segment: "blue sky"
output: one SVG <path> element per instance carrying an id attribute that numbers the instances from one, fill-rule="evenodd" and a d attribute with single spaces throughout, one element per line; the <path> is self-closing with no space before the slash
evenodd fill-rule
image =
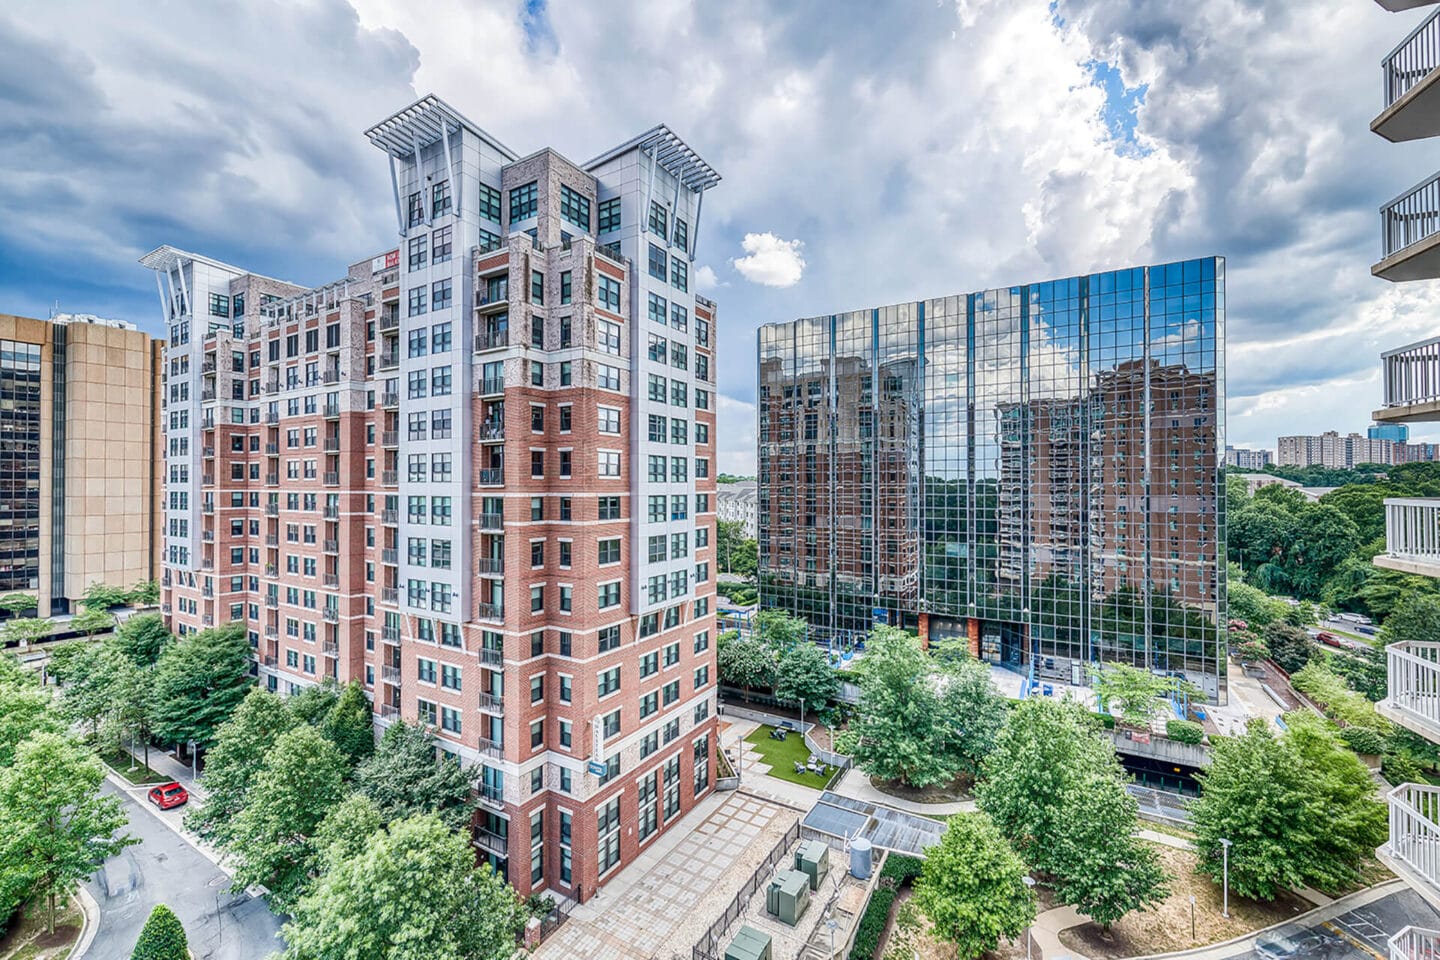
<path id="1" fill-rule="evenodd" d="M 45 316 L 52 308 L 126 318 L 158 333 L 153 280 L 134 260 L 157 244 L 171 243 L 311 285 L 339 277 L 346 264 L 394 243 L 384 158 L 363 140 L 363 128 L 421 94 L 434 91 L 522 154 L 547 144 L 580 161 L 663 120 L 725 176 L 706 201 L 697 254 L 706 293 L 720 303 L 721 469 L 751 469 L 754 329 L 764 322 L 1142 263 L 1218 254 L 1228 257 L 1229 440 L 1270 447 L 1278 433 L 1363 429 L 1379 396 L 1379 350 L 1431 335 L 1439 297 L 1430 283 L 1395 287 L 1371 278 L 1378 203 L 1434 172 L 1437 156 L 1425 144 L 1389 146 L 1366 130 L 1382 99 L 1378 59 L 1425 14 L 1391 15 L 1358 0 L 1215 0 L 1200 5 L 1112 0 L 896 0 L 881 2 L 466 0 L 224 0 L 202 5 L 162 0 L 143 7 L 21 0 L 0 8 L 0 312 Z"/>

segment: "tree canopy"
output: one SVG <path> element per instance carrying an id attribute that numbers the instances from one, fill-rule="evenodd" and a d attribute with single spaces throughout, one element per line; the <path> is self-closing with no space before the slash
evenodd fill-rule
<path id="1" fill-rule="evenodd" d="M 477 775 L 457 761 L 438 753 L 438 741 L 428 727 L 397 721 L 387 727 L 372 755 L 355 770 L 354 781 L 357 790 L 372 800 L 387 823 L 417 814 L 434 814 L 452 828 L 459 829 L 469 823 L 473 809 L 472 792 Z"/>
<path id="2" fill-rule="evenodd" d="M 166 647 L 155 664 L 154 696 L 152 727 L 154 735 L 163 742 L 180 744 L 192 741 L 206 748 L 213 742 L 217 728 L 228 718 L 252 686 L 249 670 L 250 647 L 242 624 L 231 624 L 223 627 L 200 631 Z"/>
<path id="3" fill-rule="evenodd" d="M 189 956 L 187 940 L 182 924 L 170 908 L 162 903 L 153 908 L 141 932 L 131 956 L 131 960 L 188 960 Z"/>
<path id="4" fill-rule="evenodd" d="M 114 645 L 129 659 L 138 666 L 147 668 L 155 665 L 166 645 L 172 641 L 173 637 L 165 626 L 163 615 L 152 613 L 129 617 L 115 630 Z"/>
<path id="5" fill-rule="evenodd" d="M 987 816 L 981 813 L 951 815 L 939 843 L 927 850 L 922 876 L 915 886 L 915 899 L 940 938 L 954 946 L 959 960 L 970 960 L 996 948 L 1001 938 L 1016 939 L 1035 918 L 1035 898 L 1025 884 L 1025 865 Z"/>
<path id="6" fill-rule="evenodd" d="M 215 742 L 207 757 L 205 776 L 206 799 L 188 812 L 185 818 L 186 825 L 203 837 L 223 847 L 233 838 L 232 823 L 244 807 L 252 784 L 279 737 L 296 724 L 284 701 L 276 695 L 253 687 L 228 720 L 217 729 Z"/>

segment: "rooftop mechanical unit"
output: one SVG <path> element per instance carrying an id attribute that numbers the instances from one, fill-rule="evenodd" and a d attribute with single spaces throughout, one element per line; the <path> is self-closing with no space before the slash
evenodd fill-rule
<path id="1" fill-rule="evenodd" d="M 789 926 L 795 926 L 810 904 L 810 891 L 809 878 L 805 873 L 794 870 L 783 870 L 771 881 L 766 893 L 766 901 L 767 911 Z"/>
<path id="2" fill-rule="evenodd" d="M 747 925 L 742 926 L 725 950 L 724 960 L 771 960 L 772 954 L 771 937 Z"/>
<path id="3" fill-rule="evenodd" d="M 801 844 L 795 853 L 794 862 L 795 870 L 805 873 L 809 880 L 809 886 L 812 891 L 818 890 L 819 886 L 829 871 L 829 845 L 822 840 L 808 840 Z"/>

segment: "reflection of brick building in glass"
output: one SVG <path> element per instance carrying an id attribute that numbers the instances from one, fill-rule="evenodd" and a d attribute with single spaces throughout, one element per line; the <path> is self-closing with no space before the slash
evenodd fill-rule
<path id="1" fill-rule="evenodd" d="M 1070 681 L 1084 681 L 1088 662 L 1115 659 L 1183 673 L 1223 700 L 1223 501 L 1218 480 L 1222 459 L 1223 260 L 1211 259 L 1082 277 L 766 326 L 759 334 L 759 526 L 761 603 L 803 614 L 822 636 L 867 630 L 877 619 L 914 626 L 927 636 L 964 636 L 977 654 Z"/>

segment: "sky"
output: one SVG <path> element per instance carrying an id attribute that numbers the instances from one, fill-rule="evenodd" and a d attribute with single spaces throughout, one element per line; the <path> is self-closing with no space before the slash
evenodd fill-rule
<path id="1" fill-rule="evenodd" d="M 667 123 L 725 177 L 705 200 L 695 266 L 699 289 L 719 303 L 720 470 L 754 472 L 755 329 L 762 323 L 1148 263 L 1219 254 L 1227 258 L 1228 442 L 1273 448 L 1277 434 L 1362 430 L 1380 399 L 1379 352 L 1435 333 L 1436 283 L 1387 284 L 1368 273 L 1379 254 L 1378 205 L 1435 172 L 1440 154 L 1431 143 L 1389 144 L 1367 131 L 1383 103 L 1380 58 L 1428 13 L 1391 14 L 1361 0 L 1208 0 L 790 0 L 216 0 L 202 4 L 11 0 L 0 8 L 0 312 L 47 317 L 53 309 L 127 319 L 160 334 L 153 277 L 136 258 L 166 242 L 300 284 L 336 280 L 349 264 L 396 242 L 386 160 L 361 131 L 425 93 L 435 93 L 522 155 L 548 145 L 579 163 L 659 122 Z"/>

